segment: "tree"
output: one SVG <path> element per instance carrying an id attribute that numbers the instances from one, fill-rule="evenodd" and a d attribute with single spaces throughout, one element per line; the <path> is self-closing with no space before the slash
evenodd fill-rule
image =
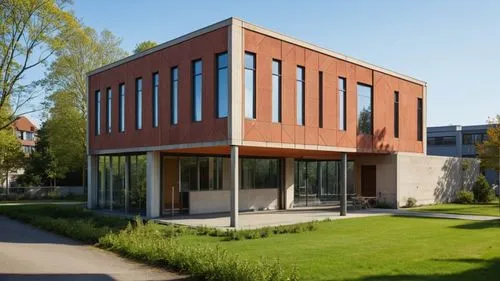
<path id="1" fill-rule="evenodd" d="M 22 167 L 25 156 L 21 149 L 21 144 L 16 137 L 12 129 L 10 128 L 6 129 L 0 130 L 0 183 L 5 181 L 8 179 L 9 173 L 17 171 L 18 169 Z M 8 184 L 7 189 L 8 191 Z"/>
<path id="2" fill-rule="evenodd" d="M 156 42 L 148 40 L 149 41 L 145 41 L 138 43 L 133 51 L 134 54 L 137 54 L 152 48 L 159 44 L 156 43 Z"/>
<path id="3" fill-rule="evenodd" d="M 25 74 L 36 67 L 45 65 L 54 52 L 62 46 L 66 39 L 63 34 L 69 34 L 76 22 L 72 14 L 65 9 L 69 2 L 68 0 L 1 0 L 0 5 L 0 112 L 5 112 L 0 121 L 0 130 L 8 128 L 19 116 L 36 110 L 28 107 L 33 99 L 39 95 L 38 89 L 39 81 L 24 82 Z"/>
<path id="4" fill-rule="evenodd" d="M 485 168 L 489 168 L 500 172 L 500 115 L 497 115 L 496 117 L 489 120 L 490 125 L 487 131 L 488 138 L 482 143 L 476 145 L 477 152 L 479 157 L 481 161 L 481 165 Z"/>
<path id="5" fill-rule="evenodd" d="M 47 99 L 46 105 L 48 116 L 46 123 L 50 146 L 58 163 L 59 167 L 65 167 L 69 170 L 82 169 L 82 183 L 85 183 L 86 157 L 86 130 L 87 106 L 87 73 L 95 69 L 125 57 L 127 53 L 120 48 L 121 40 L 113 35 L 110 31 L 104 30 L 100 34 L 90 27 L 82 26 L 72 33 L 65 45 L 56 52 L 56 58 L 49 67 L 49 72 L 44 84 L 51 93 Z"/>

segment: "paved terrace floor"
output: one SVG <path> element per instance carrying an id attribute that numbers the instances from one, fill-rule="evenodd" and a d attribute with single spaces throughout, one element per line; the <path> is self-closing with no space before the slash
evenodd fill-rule
<path id="1" fill-rule="evenodd" d="M 327 219 L 332 220 L 374 216 L 391 215 L 417 217 L 426 217 L 455 219 L 478 220 L 494 220 L 499 218 L 497 217 L 466 215 L 459 215 L 438 213 L 416 212 L 404 210 L 380 209 L 348 210 L 347 216 L 340 216 L 338 208 L 326 208 L 284 210 L 274 211 L 245 212 L 240 213 L 238 229 L 253 229 L 270 226 L 286 225 L 314 221 L 321 221 Z M 221 214 L 166 216 L 155 220 L 160 223 L 171 223 L 192 226 L 205 226 L 225 229 L 229 227 L 230 222 L 229 213 L 221 213 Z"/>

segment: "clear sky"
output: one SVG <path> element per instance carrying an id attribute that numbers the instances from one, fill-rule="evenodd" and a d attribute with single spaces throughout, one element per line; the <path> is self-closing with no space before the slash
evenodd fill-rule
<path id="1" fill-rule="evenodd" d="M 151 40 L 161 43 L 197 29 L 232 16 L 237 17 L 255 24 L 373 64 L 423 80 L 428 83 L 428 126 L 456 124 L 467 125 L 484 123 L 489 116 L 500 114 L 500 1 L 419 0 L 407 1 L 370 0 L 362 1 L 247 0 L 243 1 L 231 0 L 178 1 L 168 0 L 74 0 L 74 12 L 85 24 L 99 30 L 106 28 L 123 39 L 122 47 L 130 53 L 138 41 Z"/>

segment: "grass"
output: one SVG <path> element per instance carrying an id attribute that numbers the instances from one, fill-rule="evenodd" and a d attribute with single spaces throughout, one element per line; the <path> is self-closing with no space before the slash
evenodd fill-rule
<path id="1" fill-rule="evenodd" d="M 433 205 L 414 208 L 408 210 L 423 212 L 434 212 L 454 214 L 480 215 L 489 216 L 496 216 L 500 217 L 500 207 L 498 199 L 490 203 L 476 204 L 458 204 L 454 203 L 446 204 L 439 204 Z"/>
<path id="2" fill-rule="evenodd" d="M 100 246 L 141 261 L 190 273 L 203 279 L 220 280 L 270 280 L 271 276 L 278 276 L 280 281 L 289 278 L 284 274 L 295 267 L 302 280 L 344 280 L 369 281 L 386 280 L 435 281 L 496 280 L 500 272 L 500 221 L 476 221 L 423 218 L 396 217 L 384 216 L 328 221 L 316 223 L 316 230 L 284 235 L 272 235 L 264 239 L 227 241 L 225 236 L 212 236 L 184 228 L 156 225 L 123 228 L 123 220 L 112 218 L 102 218 L 80 209 L 64 209 L 78 207 L 60 206 L 40 210 L 38 206 L 25 206 L 7 207 L 0 207 L 0 214 L 8 212 L 22 220 L 28 214 L 56 218 L 73 223 L 75 230 L 86 224 L 73 222 L 86 220 L 99 229 L 109 227 L 112 232 L 98 238 Z M 57 223 L 52 231 L 72 237 L 76 231 L 61 231 Z"/>

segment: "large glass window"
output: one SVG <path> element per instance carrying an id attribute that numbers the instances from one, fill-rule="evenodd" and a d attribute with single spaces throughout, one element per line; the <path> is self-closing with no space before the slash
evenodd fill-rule
<path id="1" fill-rule="evenodd" d="M 100 120 L 101 112 L 101 101 L 100 92 L 99 90 L 95 92 L 95 135 L 100 135 L 100 130 L 101 118 Z"/>
<path id="2" fill-rule="evenodd" d="M 256 119 L 256 111 L 255 104 L 256 100 L 255 81 L 256 64 L 255 61 L 255 54 L 247 52 L 245 54 L 245 118 Z"/>
<path id="3" fill-rule="evenodd" d="M 124 85 L 123 83 L 119 85 L 119 130 L 120 132 L 124 132 L 125 130 L 125 83 Z"/>
<path id="4" fill-rule="evenodd" d="M 394 136 L 395 138 L 399 138 L 399 92 L 395 91 L 394 94 Z"/>
<path id="5" fill-rule="evenodd" d="M 197 60 L 192 62 L 192 74 L 193 76 L 192 80 L 193 84 L 192 90 L 193 102 L 193 121 L 202 121 L 202 60 Z"/>
<path id="6" fill-rule="evenodd" d="M 228 66 L 227 53 L 224 53 L 217 55 L 217 87 L 217 118 L 223 118 L 228 116 L 228 85 L 229 87 L 228 80 L 229 79 L 228 72 Z"/>
<path id="7" fill-rule="evenodd" d="M 106 107 L 107 112 L 106 121 L 107 132 L 110 133 L 111 133 L 112 127 L 112 92 L 111 88 L 108 88 L 107 91 Z"/>
<path id="8" fill-rule="evenodd" d="M 338 104 L 339 114 L 338 118 L 339 122 L 339 130 L 343 130 L 344 132 L 347 128 L 346 127 L 346 105 L 347 101 L 346 90 L 346 79 L 342 77 L 338 77 Z"/>
<path id="9" fill-rule="evenodd" d="M 152 94 L 152 113 L 153 127 L 158 127 L 159 119 L 159 75 L 158 73 L 154 73 L 152 79 L 152 86 L 153 90 Z"/>
<path id="10" fill-rule="evenodd" d="M 367 85 L 361 84 L 357 84 L 357 105 L 358 103 L 357 112 L 357 134 L 363 134 L 372 135 L 372 122 L 373 118 L 372 113 L 372 87 Z"/>
<path id="11" fill-rule="evenodd" d="M 423 102 L 422 98 L 417 98 L 417 139 L 418 141 L 422 141 L 423 139 Z"/>
<path id="12" fill-rule="evenodd" d="M 296 73 L 296 97 L 297 125 L 305 125 L 305 71 L 304 67 L 300 66 L 297 66 Z"/>
<path id="13" fill-rule="evenodd" d="M 129 167 L 130 175 L 130 185 L 128 193 L 128 212 L 138 214 L 145 214 L 146 210 L 146 170 L 147 162 L 146 155 L 133 155 L 129 157 L 130 169 Z"/>
<path id="14" fill-rule="evenodd" d="M 143 119 L 142 110 L 142 78 L 137 78 L 136 81 L 136 129 L 142 129 L 142 117 Z"/>
<path id="15" fill-rule="evenodd" d="M 279 159 L 262 159 L 243 158 L 241 161 L 241 189 L 251 189 L 274 188 L 279 188 L 280 170 L 280 164 Z"/>
<path id="16" fill-rule="evenodd" d="M 281 61 L 277 60 L 273 60 L 272 63 L 272 122 L 281 122 L 281 94 L 282 96 L 281 90 L 282 92 L 281 85 L 281 74 L 282 76 L 281 69 Z"/>
<path id="17" fill-rule="evenodd" d="M 180 157 L 181 173 L 181 191 L 196 191 L 219 190 L 223 190 L 223 162 L 230 160 L 222 157 Z"/>
<path id="18" fill-rule="evenodd" d="M 178 123 L 178 82 L 179 78 L 178 73 L 178 68 L 174 66 L 171 70 L 171 124 L 175 124 L 174 125 Z"/>

